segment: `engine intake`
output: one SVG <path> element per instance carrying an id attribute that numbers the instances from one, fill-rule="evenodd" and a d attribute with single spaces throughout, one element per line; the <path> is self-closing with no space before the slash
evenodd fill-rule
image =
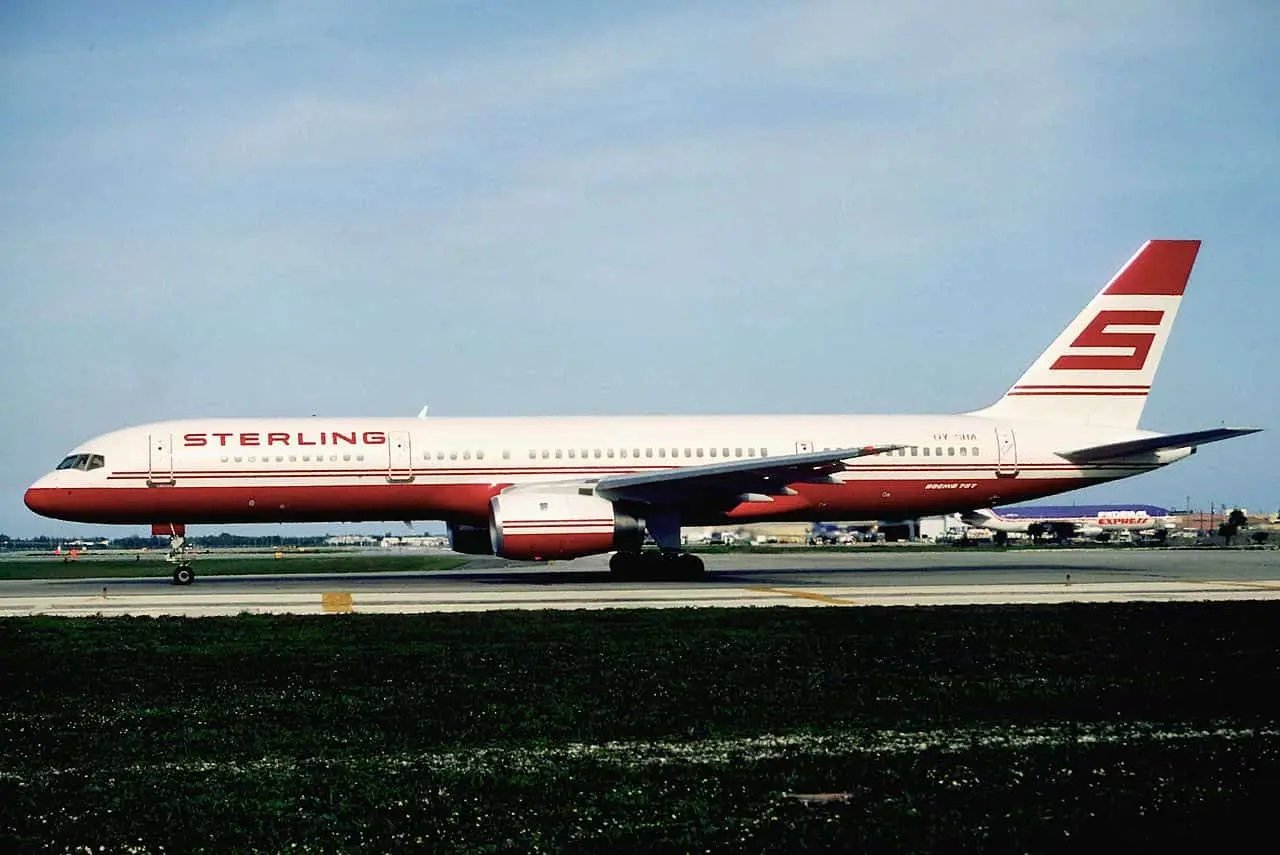
<path id="1" fill-rule="evenodd" d="M 639 551 L 643 539 L 643 526 L 635 517 L 616 508 L 613 502 L 594 495 L 564 492 L 515 492 L 497 495 L 491 501 L 490 536 L 493 552 L 502 557 L 520 560 L 568 559 L 620 549 Z"/>

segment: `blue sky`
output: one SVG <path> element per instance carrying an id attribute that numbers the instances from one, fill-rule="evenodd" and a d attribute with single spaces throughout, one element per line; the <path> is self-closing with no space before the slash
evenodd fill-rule
<path id="1" fill-rule="evenodd" d="M 1104 13 L 1078 3 L 736 2 L 478 4 L 461 2 L 7 3 L 0 5 L 0 357 L 0 532 L 18 535 L 97 530 L 39 519 L 21 505 L 22 491 L 83 438 L 133 423 L 208 415 L 411 415 L 428 402 L 434 415 L 622 413 L 949 412 L 977 408 L 998 397 L 1146 237 L 1197 237 L 1205 242 L 1142 426 L 1171 432 L 1228 423 L 1280 428 L 1276 223 L 1280 223 L 1280 6 L 1271 2 L 1112 2 Z M 1216 446 L 1160 473 L 1071 495 L 1068 499 L 1280 508 L 1280 429 Z"/>

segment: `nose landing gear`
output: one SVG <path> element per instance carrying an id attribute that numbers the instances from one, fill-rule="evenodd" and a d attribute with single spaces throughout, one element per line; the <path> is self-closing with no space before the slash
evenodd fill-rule
<path id="1" fill-rule="evenodd" d="M 166 561 L 174 566 L 172 576 L 172 584 L 182 586 L 188 586 L 192 584 L 195 578 L 192 561 L 188 554 L 185 537 L 185 526 L 181 524 L 170 524 L 158 525 L 152 527 L 153 535 L 169 536 L 170 543 Z"/>

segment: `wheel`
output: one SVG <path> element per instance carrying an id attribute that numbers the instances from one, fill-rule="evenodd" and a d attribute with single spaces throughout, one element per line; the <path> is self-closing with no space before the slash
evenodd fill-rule
<path id="1" fill-rule="evenodd" d="M 610 572 L 616 579 L 625 580 L 637 578 L 642 555 L 638 554 L 625 552 L 617 552 L 610 558 L 609 565 Z"/>
<path id="2" fill-rule="evenodd" d="M 702 577 L 705 572 L 705 567 L 703 561 L 696 555 L 686 553 L 680 555 L 677 559 L 678 576 L 683 579 L 697 579 Z"/>
<path id="3" fill-rule="evenodd" d="M 186 586 L 191 585 L 194 580 L 194 572 L 190 565 L 183 564 L 174 568 L 172 580 L 174 585 Z"/>

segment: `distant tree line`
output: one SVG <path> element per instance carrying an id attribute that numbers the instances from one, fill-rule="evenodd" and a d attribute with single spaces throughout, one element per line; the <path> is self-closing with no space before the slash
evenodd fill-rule
<path id="1" fill-rule="evenodd" d="M 102 548 L 121 549 L 168 549 L 168 537 L 125 536 L 117 538 L 87 537 L 70 538 L 43 536 L 28 538 L 14 538 L 0 533 L 0 550 L 51 550 L 60 545 L 90 543 L 96 545 L 106 543 Z M 237 535 L 224 532 L 214 535 L 191 536 L 187 538 L 188 545 L 202 547 L 240 548 L 253 547 L 311 547 L 323 545 L 329 535 L 303 536 L 257 535 Z"/>

